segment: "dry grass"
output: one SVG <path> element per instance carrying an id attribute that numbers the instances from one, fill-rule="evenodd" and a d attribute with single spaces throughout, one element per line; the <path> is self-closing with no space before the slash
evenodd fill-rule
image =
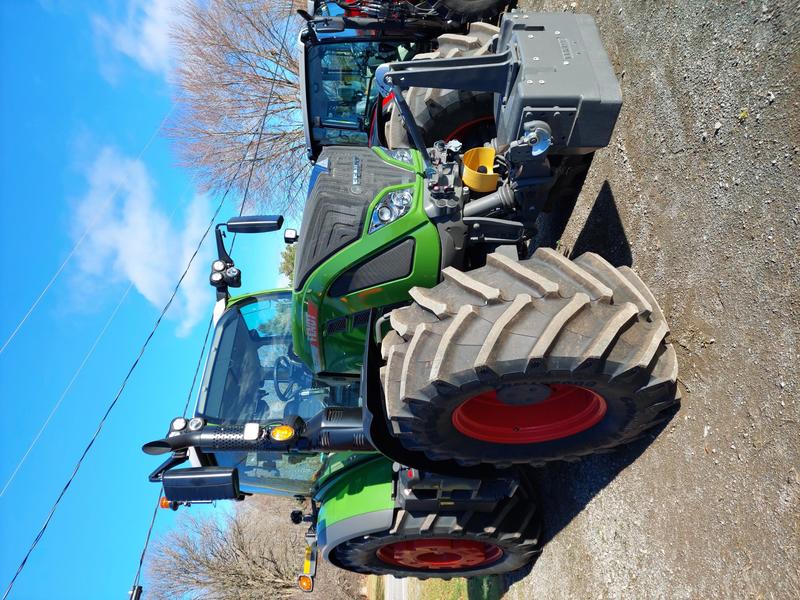
<path id="1" fill-rule="evenodd" d="M 498 576 L 486 576 L 488 577 L 462 578 L 455 578 L 449 581 L 434 579 L 422 581 L 415 580 L 410 587 L 416 593 L 414 597 L 424 600 L 498 600 L 503 597 L 504 589 L 502 579 Z"/>

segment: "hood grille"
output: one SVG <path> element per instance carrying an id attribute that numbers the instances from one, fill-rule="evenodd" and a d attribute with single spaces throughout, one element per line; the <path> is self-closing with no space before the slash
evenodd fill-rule
<path id="1" fill-rule="evenodd" d="M 300 290 L 311 273 L 324 261 L 343 248 L 359 239 L 363 231 L 369 205 L 382 189 L 392 185 L 413 183 L 415 173 L 382 161 L 370 148 L 346 147 L 331 147 L 325 149 L 320 158 L 320 163 L 327 160 L 328 170 L 321 172 L 317 178 L 306 202 L 298 245 L 294 280 L 296 290 Z M 358 172 L 358 177 L 354 178 L 354 167 Z"/>

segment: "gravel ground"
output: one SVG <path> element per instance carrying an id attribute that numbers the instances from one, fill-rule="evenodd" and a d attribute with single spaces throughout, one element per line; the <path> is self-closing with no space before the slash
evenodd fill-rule
<path id="1" fill-rule="evenodd" d="M 610 147 L 599 152 L 563 240 L 574 252 L 597 251 L 616 264 L 631 264 L 651 287 L 667 316 L 681 367 L 682 409 L 655 439 L 623 451 L 573 464 L 552 466 L 539 473 L 548 542 L 537 564 L 512 584 L 505 598 L 800 598 L 800 381 L 798 377 L 800 325 L 800 273 L 798 251 L 800 211 L 800 6 L 797 2 L 665 1 L 520 2 L 531 9 L 584 11 L 594 15 L 623 88 L 624 107 Z"/>

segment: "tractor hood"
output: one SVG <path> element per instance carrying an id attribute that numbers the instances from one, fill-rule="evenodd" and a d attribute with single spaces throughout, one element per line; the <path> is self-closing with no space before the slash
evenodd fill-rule
<path id="1" fill-rule="evenodd" d="M 301 227 L 301 236 L 297 249 L 294 279 L 296 290 L 301 290 L 310 273 L 339 250 L 357 240 L 363 234 L 367 210 L 375 197 L 384 189 L 393 185 L 414 183 L 415 173 L 382 160 L 375 151 L 368 148 L 337 147 L 325 150 L 314 168 L 316 174 L 312 178 Z"/>
<path id="2" fill-rule="evenodd" d="M 438 276 L 440 251 L 436 228 L 425 214 L 422 198 L 421 160 L 416 152 L 405 150 L 391 152 L 380 148 L 333 147 L 325 149 L 313 170 L 296 253 L 293 304 L 293 337 L 295 353 L 316 372 L 358 375 L 363 352 L 364 332 L 370 310 L 407 301 L 410 286 L 435 284 Z"/>

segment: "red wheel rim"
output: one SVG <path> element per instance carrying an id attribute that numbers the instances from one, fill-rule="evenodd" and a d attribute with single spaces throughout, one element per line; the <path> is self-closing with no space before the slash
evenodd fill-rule
<path id="1" fill-rule="evenodd" d="M 448 570 L 473 568 L 496 562 L 503 554 L 502 549 L 493 544 L 470 540 L 437 538 L 427 538 L 391 543 L 378 549 L 376 554 L 379 559 L 388 564 L 409 568 L 424 570 Z"/>
<path id="2" fill-rule="evenodd" d="M 587 388 L 564 384 L 548 384 L 549 395 L 541 401 L 530 404 L 509 404 L 502 401 L 495 390 L 482 393 L 467 400 L 455 409 L 452 415 L 452 423 L 457 430 L 466 436 L 488 442 L 508 444 L 537 443 L 565 438 L 584 431 L 598 423 L 607 412 L 607 405 L 602 396 Z"/>

